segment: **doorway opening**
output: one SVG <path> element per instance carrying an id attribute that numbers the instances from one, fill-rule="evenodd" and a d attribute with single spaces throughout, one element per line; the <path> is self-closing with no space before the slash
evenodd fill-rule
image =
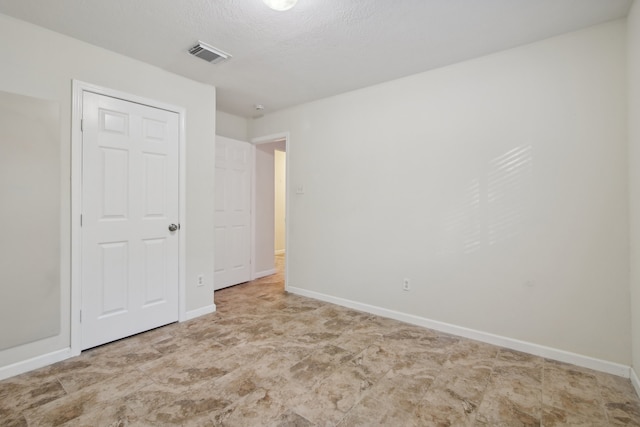
<path id="1" fill-rule="evenodd" d="M 274 152 L 274 243 L 275 268 L 278 274 L 284 274 L 286 246 L 286 151 L 276 149 Z"/>
<path id="2" fill-rule="evenodd" d="M 274 275 L 284 275 L 284 288 L 287 289 L 290 254 L 289 235 L 289 191 L 290 150 L 288 134 L 280 134 L 256 138 L 251 141 L 255 146 L 252 204 L 253 220 L 252 247 L 253 279 Z"/>

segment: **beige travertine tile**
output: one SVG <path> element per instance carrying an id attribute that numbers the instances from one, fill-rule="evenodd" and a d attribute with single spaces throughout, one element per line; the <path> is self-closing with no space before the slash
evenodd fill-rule
<path id="1" fill-rule="evenodd" d="M 282 416 L 289 410 L 279 401 L 271 397 L 269 391 L 262 389 L 256 389 L 250 393 L 228 406 L 213 417 L 214 426 L 226 426 L 249 427 L 273 424 L 282 420 Z"/>
<path id="2" fill-rule="evenodd" d="M 398 356 L 394 361 L 392 366 L 394 370 L 404 373 L 410 373 L 416 368 L 420 370 L 429 369 L 438 371 L 444 367 L 448 358 L 448 354 L 437 350 L 433 351 L 428 349 L 420 348 L 417 349 L 405 348 L 399 351 Z"/>
<path id="3" fill-rule="evenodd" d="M 640 401 L 630 381 L 623 378 L 596 372 L 594 374 L 599 385 L 600 394 L 602 398 L 609 421 L 612 425 L 619 425 L 640 426 Z"/>
<path id="4" fill-rule="evenodd" d="M 262 378 L 258 379 L 258 385 L 263 389 L 268 390 L 271 398 L 280 402 L 289 408 L 291 408 L 295 402 L 299 400 L 301 396 L 309 394 L 312 392 L 312 388 L 306 385 L 296 382 L 285 376 L 273 376 L 275 377 Z"/>
<path id="5" fill-rule="evenodd" d="M 474 425 L 478 408 L 477 404 L 465 398 L 450 390 L 442 388 L 434 388 L 433 387 L 427 392 L 423 401 L 415 410 L 418 418 L 425 421 L 423 425 L 469 426 Z"/>
<path id="6" fill-rule="evenodd" d="M 514 402 L 509 396 L 499 393 L 488 392 L 487 396 L 479 408 L 476 420 L 477 424 L 491 426 L 515 427 L 518 426 L 541 426 L 541 417 L 539 407 L 533 404 L 529 405 Z"/>
<path id="7" fill-rule="evenodd" d="M 605 408 L 609 422 L 613 425 L 636 426 L 640 426 L 640 406 L 637 401 L 636 401 L 630 399 L 623 402 L 613 402 L 605 403 Z"/>
<path id="8" fill-rule="evenodd" d="M 419 404 L 433 383 L 437 372 L 427 369 L 422 370 L 417 366 L 413 371 L 405 373 L 400 373 L 392 370 L 376 383 L 367 394 L 367 398 L 371 398 L 383 401 L 389 399 L 396 397 L 406 402 L 411 402 L 415 405 Z"/>
<path id="9" fill-rule="evenodd" d="M 495 367 L 491 380 L 484 393 L 478 412 L 477 421 L 486 425 L 497 426 L 520 426 L 541 425 L 542 391 L 541 376 L 535 367 L 509 366 L 507 367 Z"/>
<path id="10" fill-rule="evenodd" d="M 570 426 L 575 427 L 595 427 L 609 425 L 601 419 L 593 419 L 587 414 L 578 414 L 554 407 L 549 407 L 545 406 L 543 409 L 542 426 L 547 427 L 566 427 Z"/>
<path id="11" fill-rule="evenodd" d="M 74 419 L 85 415 L 89 412 L 93 413 L 97 407 L 97 400 L 94 393 L 81 393 L 64 397 L 34 409 L 23 412 L 29 425 L 48 426 L 58 426 L 73 421 Z"/>
<path id="12" fill-rule="evenodd" d="M 17 376 L 0 382 L 0 414 L 10 412 L 21 412 L 32 408 L 36 408 L 52 401 L 59 399 L 67 394 L 63 387 L 54 375 L 42 375 L 42 371 L 37 371 L 34 373 L 30 373 Z"/>
<path id="13" fill-rule="evenodd" d="M 313 427 L 312 423 L 296 413 L 291 411 L 288 411 L 280 415 L 280 417 L 267 424 L 270 427 Z"/>
<path id="14" fill-rule="evenodd" d="M 514 350 L 503 348 L 499 348 L 499 350 L 496 358 L 498 362 L 510 364 L 515 365 L 523 365 L 525 366 L 540 365 L 544 363 L 544 359 L 538 356 L 533 355 Z"/>
<path id="15" fill-rule="evenodd" d="M 606 421 L 606 416 L 604 406 L 601 401 L 590 392 L 586 391 L 583 393 L 564 390 L 550 391 L 544 388 L 543 393 L 543 404 L 546 406 L 551 406 L 571 413 L 589 416 L 593 420 L 598 420 L 603 423 Z"/>
<path id="16" fill-rule="evenodd" d="M 17 411 L 8 409 L 0 409 L 0 418 L 4 424 L 8 427 L 27 427 L 27 422 L 23 414 Z"/>
<path id="17" fill-rule="evenodd" d="M 369 380 L 359 367 L 343 366 L 313 387 L 312 391 L 292 400 L 291 407 L 294 411 L 310 421 L 319 425 L 335 425 L 342 420 L 348 411 L 357 403 L 372 386 L 373 382 Z"/>
<path id="18" fill-rule="evenodd" d="M 221 360 L 210 355 L 225 348 L 221 345 L 192 345 L 183 351 L 179 352 L 174 352 L 144 364 L 140 365 L 140 369 L 154 381 L 158 383 L 177 386 L 187 386 L 210 381 L 225 375 L 228 371 L 220 367 Z"/>
<path id="19" fill-rule="evenodd" d="M 156 425 L 181 425 L 189 423 L 195 423 L 200 424 L 204 421 L 209 422 L 212 416 L 221 411 L 233 402 L 212 392 L 209 388 L 203 387 L 190 388 L 182 387 L 172 387 L 164 385 L 152 384 L 127 396 L 125 401 L 142 421 Z"/>
<path id="20" fill-rule="evenodd" d="M 350 360 L 350 364 L 360 368 L 364 375 L 369 379 L 374 382 L 386 374 L 391 369 L 398 357 L 397 353 L 390 351 L 383 346 L 375 345 L 375 344 L 366 348 Z"/>
<path id="21" fill-rule="evenodd" d="M 387 397 L 382 399 L 372 396 L 367 396 L 346 415 L 338 424 L 340 427 L 373 426 L 399 426 L 408 427 L 426 425 L 422 421 L 416 414 L 415 409 L 418 404 L 406 395 L 401 395 L 392 394 Z"/>
<path id="22" fill-rule="evenodd" d="M 91 410 L 84 413 L 64 424 L 67 427 L 107 427 L 116 426 L 139 425 L 143 423 L 132 409 L 127 406 L 124 400 L 116 400 L 97 404 L 91 408 Z"/>
<path id="23" fill-rule="evenodd" d="M 122 375 L 114 375 L 108 379 L 85 387 L 74 393 L 70 393 L 42 405 L 23 411 L 24 415 L 30 425 L 59 425 L 73 420 L 79 417 L 89 417 L 91 413 L 101 408 L 105 402 L 110 402 L 122 399 L 129 394 L 152 383 L 148 376 L 134 369 L 122 370 Z"/>
<path id="24" fill-rule="evenodd" d="M 356 354 L 368 347 L 375 344 L 380 344 L 384 339 L 382 333 L 368 332 L 354 332 L 352 329 L 343 333 L 331 342 L 335 345 L 345 349 L 355 354 Z"/>
<path id="25" fill-rule="evenodd" d="M 292 380 L 310 387 L 328 376 L 340 366 L 353 359 L 353 354 L 339 347 L 331 345 L 326 345 L 289 368 L 288 377 Z"/>
<path id="26" fill-rule="evenodd" d="M 640 426 L 640 401 L 629 380 L 555 361 L 415 326 L 283 292 L 282 273 L 216 292 L 217 312 L 182 323 L 176 323 L 84 352 L 78 357 L 0 382 L 0 426 L 38 426 L 57 425 L 80 426 L 263 426 L 500 426 L 612 426 L 621 425 Z"/>
<path id="27" fill-rule="evenodd" d="M 450 349 L 447 365 L 458 365 L 471 366 L 478 365 L 478 363 L 484 363 L 486 367 L 491 367 L 495 361 L 500 348 L 492 345 L 470 340 L 460 340 L 457 344 Z"/>
<path id="28" fill-rule="evenodd" d="M 593 372 L 587 369 L 557 362 L 545 361 L 543 376 L 543 404 L 547 407 L 555 407 L 563 412 L 587 417 L 594 423 L 607 424 L 607 417 L 598 382 Z"/>
<path id="29" fill-rule="evenodd" d="M 468 402 L 472 402 L 475 406 L 479 405 L 489 380 L 492 371 L 483 364 L 479 364 L 475 366 L 448 366 L 442 369 L 437 376 L 431 388 L 445 391 L 452 396 Z"/>

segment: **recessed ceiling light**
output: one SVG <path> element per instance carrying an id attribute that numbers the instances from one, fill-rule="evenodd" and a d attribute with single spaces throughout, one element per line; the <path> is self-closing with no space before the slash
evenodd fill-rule
<path id="1" fill-rule="evenodd" d="M 297 2 L 297 0 L 263 0 L 264 3 L 272 9 L 278 11 L 285 11 L 290 9 L 294 7 Z"/>
<path id="2" fill-rule="evenodd" d="M 265 109 L 264 105 L 260 104 L 255 104 L 255 106 L 254 106 L 257 111 L 261 111 Z"/>

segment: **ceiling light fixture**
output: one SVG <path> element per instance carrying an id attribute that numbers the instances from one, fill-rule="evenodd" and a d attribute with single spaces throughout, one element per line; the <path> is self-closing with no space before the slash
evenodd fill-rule
<path id="1" fill-rule="evenodd" d="M 279 11 L 285 11 L 290 9 L 296 5 L 297 1 L 298 0 L 263 0 L 264 3 L 269 7 L 274 10 Z"/>

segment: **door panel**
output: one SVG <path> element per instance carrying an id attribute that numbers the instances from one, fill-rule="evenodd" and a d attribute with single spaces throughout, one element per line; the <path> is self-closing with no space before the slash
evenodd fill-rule
<path id="1" fill-rule="evenodd" d="M 144 306 L 162 302 L 167 299 L 166 291 L 167 287 L 165 266 L 170 262 L 167 258 L 167 239 L 147 239 L 143 240 L 145 252 L 145 291 Z"/>
<path id="2" fill-rule="evenodd" d="M 127 150 L 109 148 L 101 147 L 101 161 L 99 167 L 101 168 L 99 177 L 102 191 L 102 219 L 126 219 L 128 210 L 129 190 L 128 184 L 129 184 L 128 170 L 129 154 Z"/>
<path id="3" fill-rule="evenodd" d="M 169 224 L 179 222 L 178 171 L 179 157 L 179 119 L 176 113 L 100 95 L 85 92 L 83 96 L 83 164 L 82 285 L 82 349 L 88 348 L 128 336 L 178 320 L 179 310 L 178 306 L 179 284 L 178 280 L 179 242 L 177 232 L 168 231 Z"/>
<path id="4" fill-rule="evenodd" d="M 98 288 L 102 295 L 102 305 L 99 309 L 98 313 L 98 317 L 102 317 L 127 311 L 128 305 L 127 296 L 129 288 L 128 247 L 127 242 L 100 243 L 101 253 L 101 278 Z"/>
<path id="5" fill-rule="evenodd" d="M 166 219 L 166 187 L 166 168 L 167 156 L 160 154 L 144 153 L 144 193 L 145 197 L 144 204 L 144 217 L 148 219 L 151 218 L 162 218 Z"/>
<path id="6" fill-rule="evenodd" d="M 215 275 L 214 282 L 216 290 L 250 280 L 251 271 L 250 258 L 250 223 L 251 217 L 250 206 L 251 196 L 250 192 L 251 162 L 251 144 L 244 142 L 222 137 L 216 137 L 215 194 L 215 239 L 216 244 L 215 263 Z"/>

